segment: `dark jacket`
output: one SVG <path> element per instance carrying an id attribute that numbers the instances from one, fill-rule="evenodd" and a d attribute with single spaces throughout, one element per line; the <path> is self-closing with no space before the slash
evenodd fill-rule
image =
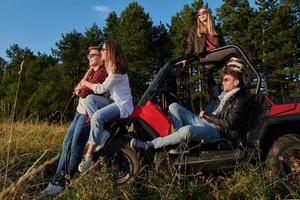
<path id="1" fill-rule="evenodd" d="M 195 24 L 191 29 L 189 33 L 189 34 L 187 42 L 187 48 L 185 52 L 185 54 L 196 54 L 196 55 L 200 53 L 204 52 L 205 48 L 204 49 L 205 45 L 206 35 L 201 35 L 200 38 L 197 34 L 196 28 Z M 217 47 L 224 46 L 225 44 L 225 42 L 223 38 L 218 35 L 216 35 L 215 37 L 214 35 L 217 45 Z"/>
<path id="2" fill-rule="evenodd" d="M 215 115 L 211 113 L 204 113 L 203 116 L 204 119 L 213 124 L 220 130 L 221 134 L 222 137 L 230 139 L 236 139 L 236 137 L 240 137 L 242 132 L 245 130 L 246 122 L 247 124 L 248 104 L 248 97 L 245 89 L 241 89 L 235 94 L 230 98 L 227 100 L 222 110 L 219 114 Z"/>

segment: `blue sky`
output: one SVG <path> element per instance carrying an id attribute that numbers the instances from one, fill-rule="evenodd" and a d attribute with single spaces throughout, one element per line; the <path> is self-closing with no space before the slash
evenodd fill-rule
<path id="1" fill-rule="evenodd" d="M 110 12 L 115 11 L 119 15 L 127 6 L 132 0 L 0 0 L 0 56 L 7 60 L 5 51 L 14 43 L 18 44 L 22 48 L 27 47 L 36 53 L 39 52 L 50 54 L 51 48 L 55 48 L 55 42 L 58 42 L 62 33 L 68 33 L 74 29 L 82 33 L 95 22 L 101 29 L 105 24 L 105 20 Z M 171 17 L 181 10 L 185 4 L 190 4 L 195 0 L 137 0 L 138 4 L 145 8 L 145 12 L 149 13 L 155 25 L 159 24 L 160 20 L 163 24 L 170 23 Z M 222 0 L 204 0 L 209 6 L 215 13 L 215 9 L 221 6 L 223 2 Z"/>

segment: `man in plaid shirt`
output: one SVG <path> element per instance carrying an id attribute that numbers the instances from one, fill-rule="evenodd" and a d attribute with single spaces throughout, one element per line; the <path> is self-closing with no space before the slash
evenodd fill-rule
<path id="1" fill-rule="evenodd" d="M 76 172 L 83 153 L 84 148 L 89 136 L 90 125 L 87 115 L 85 107 L 85 101 L 89 99 L 89 94 L 93 94 L 92 90 L 88 88 L 83 86 L 80 83 L 75 87 L 74 92 L 79 98 L 78 105 L 76 109 L 76 113 L 72 122 L 64 139 L 60 158 L 55 175 L 54 176 L 48 186 L 43 192 L 49 195 L 54 195 L 62 192 L 66 185 L 67 180 L 75 175 Z M 101 60 L 101 46 L 93 46 L 89 48 L 89 53 L 87 57 L 89 61 L 89 68 L 83 79 L 84 79 L 93 83 L 103 83 L 107 77 L 107 73 L 104 64 Z M 110 103 L 109 99 L 103 96 L 98 95 L 93 98 L 97 103 L 98 108 L 104 107 Z"/>

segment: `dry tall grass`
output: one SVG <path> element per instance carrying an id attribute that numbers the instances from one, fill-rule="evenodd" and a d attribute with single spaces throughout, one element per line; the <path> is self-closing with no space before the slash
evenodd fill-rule
<path id="1" fill-rule="evenodd" d="M 57 159 L 62 140 L 66 130 L 66 126 L 62 126 L 50 125 L 46 123 L 22 123 L 2 122 L 0 125 L 0 186 L 2 190 L 0 197 L 5 193 L 8 194 L 12 192 L 15 194 L 23 184 L 36 178 L 47 179 L 47 176 L 43 176 L 44 172 L 48 170 L 45 165 L 41 168 L 42 164 L 56 157 Z M 30 184 L 24 187 L 36 187 Z M 27 191 L 22 188 L 23 192 Z M 43 184 L 39 182 L 38 185 Z M 11 151 L 8 154 L 7 151 Z M 46 163 L 47 165 L 52 163 Z"/>
<path id="2" fill-rule="evenodd" d="M 124 185 L 122 187 L 116 188 L 111 182 L 104 167 L 98 172 L 93 171 L 81 177 L 78 174 L 67 189 L 62 194 L 49 198 L 58 199 L 156 199 L 250 199 L 293 199 L 300 198 L 300 192 L 282 179 L 270 175 L 268 171 L 257 166 L 237 167 L 238 170 L 231 174 L 214 176 L 189 176 L 181 173 L 176 169 L 171 166 L 161 171 L 150 170 L 133 183 Z M 2 199 L 47 199 L 50 197 L 40 197 L 39 194 L 47 185 L 50 179 L 54 174 L 56 166 L 56 162 L 50 161 L 59 153 L 64 136 L 67 129 L 67 125 L 61 126 L 38 122 L 39 123 L 18 123 L 2 122 L 0 125 L 0 187 L 3 188 L 2 192 Z M 12 136 L 10 158 L 8 164 L 6 163 L 7 159 L 8 138 Z M 6 164 L 8 168 L 5 186 L 4 179 Z M 10 127 L 12 127 L 12 134 L 11 136 Z M 46 164 L 52 162 L 49 166 Z"/>

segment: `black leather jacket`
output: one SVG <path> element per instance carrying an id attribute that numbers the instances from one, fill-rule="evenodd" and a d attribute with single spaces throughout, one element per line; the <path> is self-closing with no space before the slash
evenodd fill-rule
<path id="1" fill-rule="evenodd" d="M 196 26 L 193 26 L 190 31 L 189 34 L 187 41 L 187 48 L 185 52 L 185 54 L 196 54 L 196 55 L 203 52 L 205 49 L 204 50 L 205 46 L 206 35 L 199 36 L 197 35 Z M 225 44 L 225 42 L 223 38 L 218 35 L 215 35 L 216 39 L 217 47 L 224 46 Z"/>
<path id="2" fill-rule="evenodd" d="M 222 137 L 230 139 L 236 139 L 236 138 L 241 136 L 241 134 L 245 129 L 246 123 L 247 123 L 248 105 L 249 105 L 248 100 L 248 96 L 245 89 L 241 89 L 235 94 L 230 98 L 227 100 L 222 110 L 219 114 L 215 115 L 211 113 L 204 113 L 203 116 L 204 119 L 213 124 L 220 130 L 221 134 Z"/>

